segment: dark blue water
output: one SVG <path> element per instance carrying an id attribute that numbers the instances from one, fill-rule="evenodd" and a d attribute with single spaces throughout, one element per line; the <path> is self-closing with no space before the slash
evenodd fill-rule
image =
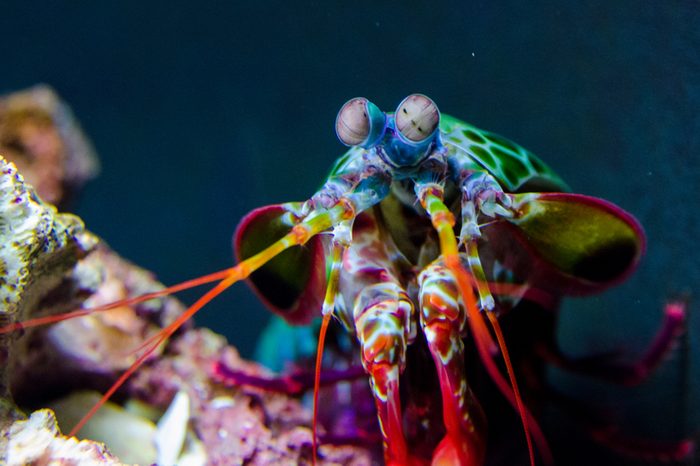
<path id="1" fill-rule="evenodd" d="M 91 229 L 105 238 L 120 253 L 154 272 L 167 284 L 231 265 L 230 235 L 241 216 L 254 207 L 275 202 L 305 199 L 320 183 L 343 147 L 334 139 L 333 122 L 337 110 L 348 98 L 362 94 L 389 111 L 407 94 L 420 91 L 432 97 L 443 111 L 509 137 L 540 155 L 578 192 L 610 199 L 639 217 L 649 236 L 648 253 L 636 275 L 624 285 L 600 297 L 567 303 L 561 313 L 561 343 L 566 350 L 581 354 L 619 349 L 640 351 L 657 329 L 664 300 L 683 292 L 691 295 L 691 337 L 649 386 L 628 392 L 609 390 L 561 375 L 560 386 L 621 405 L 629 424 L 671 436 L 698 429 L 698 369 L 699 325 L 700 255 L 697 251 L 700 165 L 700 10 L 696 2 L 560 2 L 514 0 L 498 2 L 345 2 L 329 8 L 328 2 L 212 2 L 205 6 L 157 5 L 146 2 L 44 2 L 4 1 L 0 18 L 2 60 L 0 90 L 9 91 L 42 82 L 52 85 L 69 102 L 101 155 L 103 174 L 87 188 L 77 210 Z M 196 320 L 224 334 L 248 356 L 268 314 L 242 285 L 205 310 Z"/>

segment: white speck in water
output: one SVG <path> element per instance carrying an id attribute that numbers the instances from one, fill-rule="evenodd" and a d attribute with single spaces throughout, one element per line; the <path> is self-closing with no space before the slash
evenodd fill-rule
<path id="1" fill-rule="evenodd" d="M 652 176 L 653 172 L 651 171 L 649 171 L 648 174 L 648 176 Z"/>
<path id="2" fill-rule="evenodd" d="M 475 52 L 472 52 L 471 55 L 473 57 L 475 57 Z"/>

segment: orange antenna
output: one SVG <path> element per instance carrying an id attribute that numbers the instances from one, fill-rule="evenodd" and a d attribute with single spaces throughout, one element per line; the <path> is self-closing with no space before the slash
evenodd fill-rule
<path id="1" fill-rule="evenodd" d="M 523 404 L 507 350 L 498 323 L 494 328 L 498 341 L 498 345 L 504 358 L 511 382 L 512 388 L 503 378 L 489 353 L 489 349 L 493 341 L 483 316 L 477 305 L 476 298 L 466 271 L 459 261 L 446 261 L 447 265 L 456 277 L 468 316 L 467 321 L 472 331 L 479 356 L 487 371 L 497 387 L 515 407 L 519 414 L 523 423 L 531 465 L 534 466 L 534 452 L 529 428 L 535 421 L 529 414 Z M 540 448 L 543 452 L 543 457 L 549 457 L 548 448 L 541 445 L 546 445 L 543 435 L 538 435 Z M 491 312 L 486 312 L 492 323 L 497 317 Z"/>
<path id="2" fill-rule="evenodd" d="M 316 466 L 318 446 L 317 435 L 318 411 L 318 403 L 323 352 L 326 336 L 331 317 L 335 307 L 335 300 L 338 290 L 340 274 L 342 267 L 342 257 L 345 247 L 342 243 L 334 239 L 331 246 L 330 269 L 326 291 L 322 311 L 323 318 L 319 334 L 317 349 L 314 379 L 313 404 L 312 425 L 312 464 Z M 346 225 L 337 227 L 349 232 L 351 227 Z"/>
<path id="3" fill-rule="evenodd" d="M 503 358 L 511 384 L 519 415 L 521 419 L 528 447 L 531 465 L 535 466 L 534 452 L 531 437 L 528 426 L 527 418 L 524 406 L 509 355 L 497 317 L 494 312 L 486 312 L 496 336 Z"/>
<path id="4" fill-rule="evenodd" d="M 123 306 L 129 306 L 153 299 L 162 297 L 176 293 L 180 291 L 196 287 L 208 283 L 224 279 L 232 273 L 233 268 L 230 268 L 193 279 L 153 292 L 138 296 L 117 301 L 103 305 L 89 308 L 79 309 L 69 312 L 55 315 L 51 315 L 34 318 L 21 322 L 17 322 L 0 327 L 0 334 L 9 333 L 17 330 L 51 324 L 92 314 L 96 312 L 108 311 Z"/>
<path id="5" fill-rule="evenodd" d="M 172 323 L 158 332 L 152 344 L 118 379 L 90 410 L 72 429 L 68 435 L 69 437 L 74 436 L 80 431 L 85 424 L 111 397 L 125 382 L 148 358 L 162 342 L 168 338 L 198 311 L 204 306 L 240 279 L 237 274 L 231 274 L 227 278 L 223 280 L 200 298 Z"/>
<path id="6" fill-rule="evenodd" d="M 318 410 L 318 403 L 323 352 L 326 334 L 330 320 L 331 314 L 324 314 L 321 326 L 318 341 L 316 359 L 314 377 L 313 404 L 312 425 L 312 462 L 314 466 L 316 466 L 318 445 L 317 434 Z"/>

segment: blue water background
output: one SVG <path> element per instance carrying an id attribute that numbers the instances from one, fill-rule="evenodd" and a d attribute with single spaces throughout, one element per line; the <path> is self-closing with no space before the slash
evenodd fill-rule
<path id="1" fill-rule="evenodd" d="M 699 181 L 700 173 L 700 9 L 696 1 L 626 1 L 606 2 L 498 1 L 401 1 L 193 2 L 3 2 L 0 18 L 2 60 L 0 91 L 16 90 L 40 82 L 51 84 L 70 104 L 101 155 L 102 176 L 87 187 L 77 209 L 89 228 L 104 237 L 114 249 L 171 283 L 231 265 L 230 236 L 241 216 L 256 206 L 306 198 L 321 182 L 336 157 L 344 151 L 332 131 L 336 111 L 350 97 L 364 95 L 388 111 L 410 92 L 427 93 L 443 111 L 512 138 L 541 156 L 578 192 L 609 199 L 636 215 L 647 229 L 649 245 L 639 271 L 623 285 L 597 298 L 567 301 L 561 313 L 560 343 L 570 354 L 623 350 L 640 352 L 659 326 L 664 300 L 686 292 L 691 296 L 691 332 L 649 385 L 625 391 L 554 372 L 553 376 L 562 390 L 620 408 L 620 423 L 667 438 L 698 431 L 700 376 L 698 361 L 700 327 Z M 245 287 L 239 285 L 202 312 L 197 321 L 224 334 L 248 356 L 268 314 Z"/>

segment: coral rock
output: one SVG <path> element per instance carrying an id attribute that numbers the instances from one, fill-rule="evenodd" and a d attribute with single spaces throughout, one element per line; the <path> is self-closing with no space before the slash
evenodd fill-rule
<path id="1" fill-rule="evenodd" d="M 6 325 L 27 318 L 30 309 L 34 309 L 41 298 L 59 283 L 66 272 L 72 269 L 79 259 L 95 246 L 97 239 L 85 230 L 82 221 L 76 216 L 69 214 L 59 214 L 54 206 L 44 203 L 24 181 L 13 165 L 0 157 L 0 300 L 0 325 Z M 10 347 L 16 338 L 16 334 L 1 334 L 0 339 L 0 398 L 6 400 L 0 407 L 0 422 L 14 417 L 8 398 L 8 371 L 12 370 Z"/>
<path id="2" fill-rule="evenodd" d="M 69 108 L 49 86 L 39 85 L 29 89 L 13 93 L 0 98 L 0 154 L 15 164 L 44 200 L 64 207 L 75 192 L 88 180 L 94 177 L 98 171 L 98 162 L 91 144 L 83 133 Z"/>
<path id="3" fill-rule="evenodd" d="M 7 466 L 18 466 L 31 465 L 35 466 L 64 465 L 88 465 L 92 464 L 109 465 L 122 465 L 120 461 L 109 453 L 103 444 L 85 440 L 79 441 L 75 438 L 69 438 L 61 435 L 52 411 L 45 409 L 34 412 L 27 420 L 16 421 L 7 431 L 7 439 L 8 443 L 6 461 Z"/>

